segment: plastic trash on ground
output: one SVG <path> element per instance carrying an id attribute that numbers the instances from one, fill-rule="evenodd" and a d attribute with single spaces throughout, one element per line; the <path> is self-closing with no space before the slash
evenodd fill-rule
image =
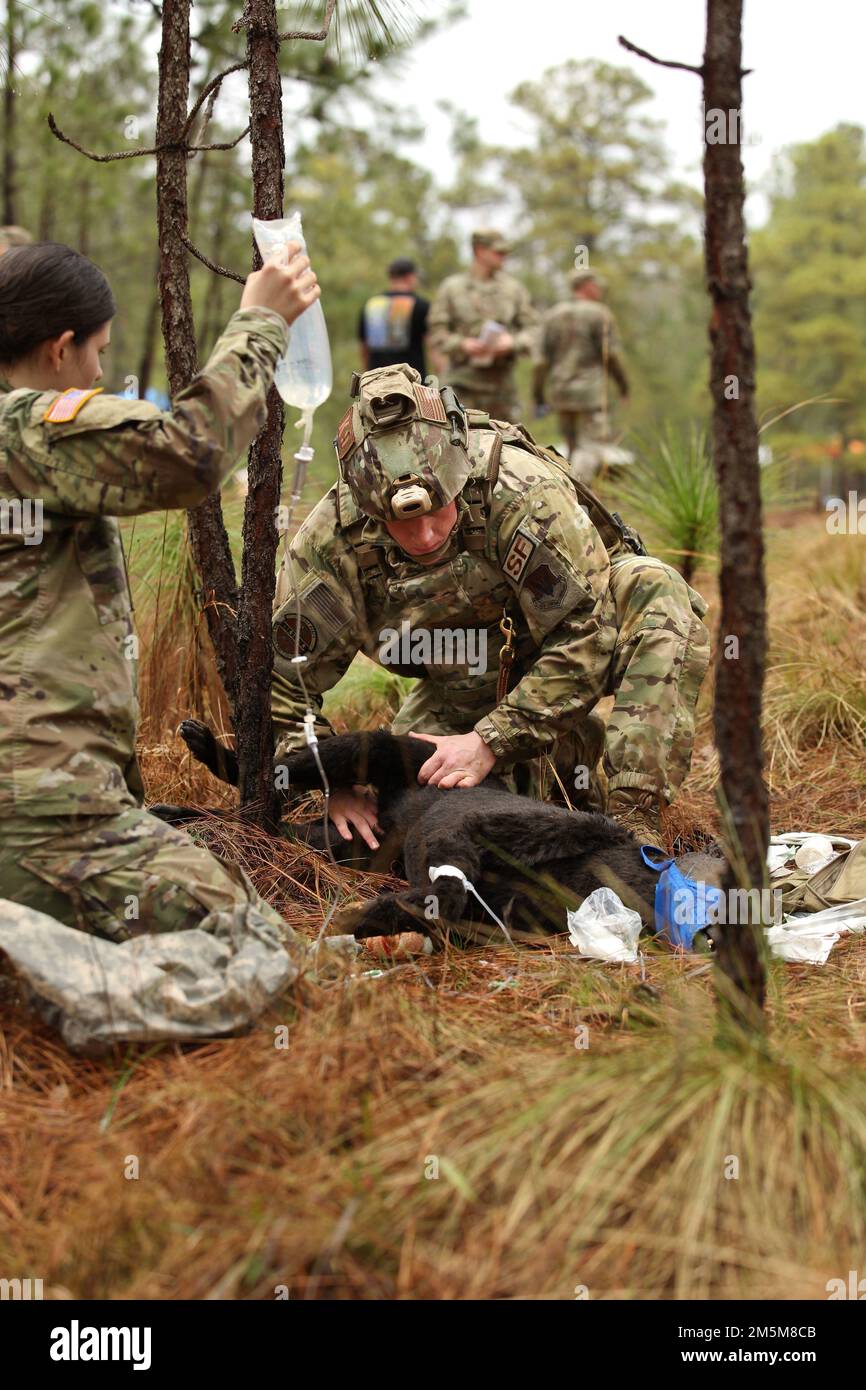
<path id="1" fill-rule="evenodd" d="M 638 958 L 637 944 L 642 925 L 640 915 L 635 911 L 624 906 L 616 893 L 608 887 L 600 887 L 592 892 L 577 910 L 567 912 L 567 922 L 570 941 L 583 957 L 614 962 L 635 962 Z"/>
<path id="2" fill-rule="evenodd" d="M 842 933 L 849 931 L 860 932 L 866 929 L 866 898 L 818 912 L 787 918 L 785 922 L 767 930 L 766 937 L 773 956 L 782 960 L 823 965 Z"/>

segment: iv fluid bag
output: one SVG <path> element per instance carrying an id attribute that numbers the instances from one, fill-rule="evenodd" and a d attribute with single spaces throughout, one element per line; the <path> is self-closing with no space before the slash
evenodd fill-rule
<path id="1" fill-rule="evenodd" d="M 321 303 L 318 299 L 291 325 L 288 352 L 276 363 L 275 384 L 280 395 L 286 403 L 301 410 L 304 418 L 311 423 L 313 411 L 331 395 L 333 378 L 329 339 Z M 252 219 L 254 237 L 263 261 L 290 242 L 299 243 L 306 252 L 299 211 L 287 218 L 270 220 Z"/>

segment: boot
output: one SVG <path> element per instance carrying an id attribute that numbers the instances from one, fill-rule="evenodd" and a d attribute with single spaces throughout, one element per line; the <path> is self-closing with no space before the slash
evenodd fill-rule
<path id="1" fill-rule="evenodd" d="M 654 847 L 664 852 L 661 813 L 665 801 L 655 792 L 641 788 L 623 788 L 616 789 L 608 795 L 607 814 L 632 833 L 640 844 Z"/>

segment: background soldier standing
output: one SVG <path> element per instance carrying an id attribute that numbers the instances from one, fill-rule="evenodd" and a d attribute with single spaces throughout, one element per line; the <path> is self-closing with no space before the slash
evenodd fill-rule
<path id="1" fill-rule="evenodd" d="M 526 288 L 502 269 L 511 247 L 501 234 L 491 229 L 478 229 L 472 236 L 473 262 L 469 270 L 446 278 L 435 297 L 429 318 L 430 352 L 447 359 L 447 368 L 441 374 L 456 391 L 464 407 L 484 410 L 496 419 L 515 421 L 522 417 L 513 371 L 517 355 L 532 352 L 538 319 Z"/>
<path id="2" fill-rule="evenodd" d="M 517 774 L 516 790 L 539 792 L 536 764 L 551 753 L 570 800 L 577 804 L 603 751 L 609 789 L 608 809 L 649 843 L 659 841 L 661 807 L 674 796 L 690 765 L 696 699 L 708 662 L 710 638 L 701 619 L 707 606 L 674 569 L 640 553 L 640 541 L 567 475 L 564 463 L 513 428 L 458 409 L 453 391 L 423 386 L 417 374 L 406 367 L 367 373 L 357 381 L 353 404 L 341 422 L 336 443 L 341 477 L 303 523 L 291 544 L 296 588 L 275 611 L 272 705 L 279 757 L 304 745 L 305 702 L 293 658 L 305 655 L 304 676 L 320 737 L 333 732 L 321 713 L 323 694 L 336 685 L 359 650 L 388 668 L 420 678 L 392 724 L 393 732 L 436 736 L 437 748 L 418 778 L 440 786 L 476 785 L 493 769 Z M 467 660 L 392 659 L 394 634 L 457 632 L 473 630 L 487 656 L 483 671 L 472 670 Z M 339 791 L 330 798 L 333 823 L 347 840 L 351 823 L 374 849 L 375 807 L 361 796 Z M 513 626 L 514 667 L 507 685 L 501 681 L 501 656 L 508 624 Z M 591 712 L 599 699 L 613 692 L 616 701 L 606 729 Z"/>
<path id="3" fill-rule="evenodd" d="M 604 462 L 604 445 L 610 438 L 609 377 L 617 383 L 623 402 L 628 398 L 629 386 L 621 358 L 617 327 L 614 316 L 601 301 L 604 282 L 592 269 L 575 269 L 570 276 L 573 297 L 552 307 L 543 317 L 533 382 L 536 413 L 541 413 L 546 399 L 558 413 L 574 477 L 589 480 Z"/>

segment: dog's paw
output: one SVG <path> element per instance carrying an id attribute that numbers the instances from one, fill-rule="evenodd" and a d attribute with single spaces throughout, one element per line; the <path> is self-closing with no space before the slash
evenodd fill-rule
<path id="1" fill-rule="evenodd" d="M 203 764 L 210 772 L 221 780 L 236 786 L 238 782 L 238 761 L 234 751 L 219 743 L 208 726 L 201 721 L 194 719 L 187 719 L 182 721 L 179 727 L 180 735 L 195 758 Z"/>

